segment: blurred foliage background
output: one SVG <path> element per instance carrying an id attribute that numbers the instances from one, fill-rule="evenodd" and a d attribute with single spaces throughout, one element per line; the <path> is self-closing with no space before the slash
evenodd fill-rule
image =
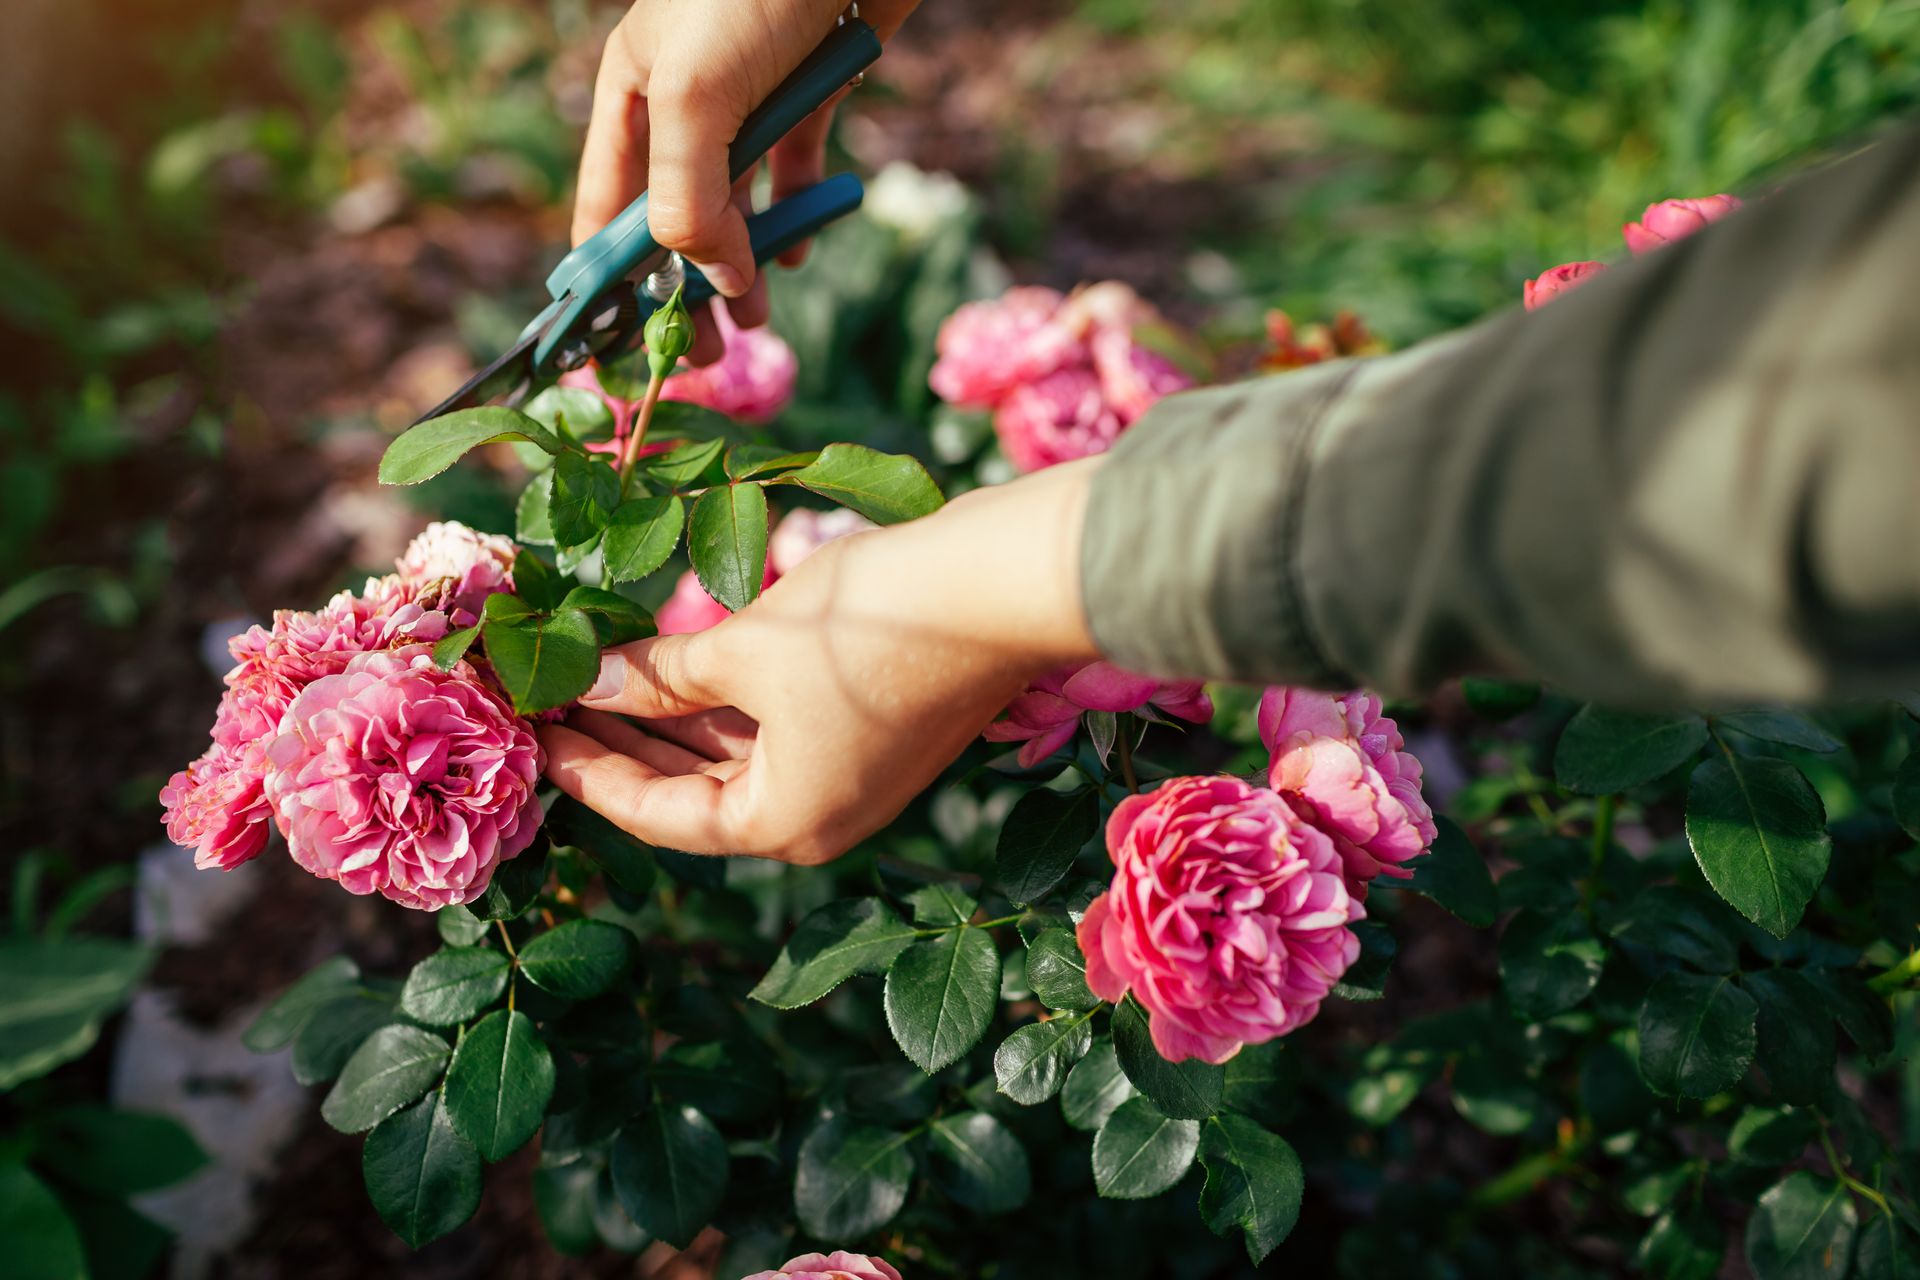
<path id="1" fill-rule="evenodd" d="M 0 847 L 11 871 L 70 880 L 129 860 L 158 837 L 154 796 L 168 771 L 198 752 L 217 687 L 204 650 L 237 621 L 317 599 L 359 567 L 383 562 L 430 512 L 506 528 L 510 488 L 464 468 L 403 498 L 376 489 L 372 466 L 389 436 L 515 334 L 563 242 L 571 178 L 600 44 L 620 8 L 575 0 L 11 0 L 0 11 Z M 1516 302 L 1522 280 L 1561 260 L 1617 255 L 1619 225 L 1652 199 L 1725 190 L 1760 193 L 1785 174 L 1870 140 L 1920 102 L 1920 4 L 1912 0 L 1532 0 L 930 0 L 843 111 L 831 164 L 873 175 L 898 161 L 953 174 L 957 185 L 904 171 L 777 292 L 776 326 L 802 355 L 801 396 L 781 428 L 920 451 L 969 483 L 985 435 L 932 404 L 923 383 L 937 321 L 962 299 L 1006 282 L 1123 278 L 1213 341 L 1230 372 L 1274 305 L 1309 321 L 1348 307 L 1399 346 Z M 273 895 L 214 945 L 172 948 L 150 977 L 192 1019 L 215 1025 L 346 942 L 377 964 L 429 945 L 283 869 Z M 313 1158 L 288 1163 L 280 1203 L 327 1202 L 324 1137 Z M 493 1214 L 496 1251 L 535 1234 L 524 1206 Z M 102 1068 L 69 1067 L 75 1098 L 102 1092 Z M 248 1246 L 264 1257 L 306 1240 L 298 1226 Z M 350 1168 L 333 1204 L 369 1219 Z M 131 926 L 131 890 L 115 888 L 104 914 Z"/>

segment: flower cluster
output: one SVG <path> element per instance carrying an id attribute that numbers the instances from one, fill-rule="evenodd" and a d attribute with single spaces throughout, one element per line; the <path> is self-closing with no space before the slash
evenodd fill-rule
<path id="1" fill-rule="evenodd" d="M 802 508 L 789 511 L 771 531 L 762 589 L 790 571 L 820 547 L 846 535 L 875 527 L 870 520 L 844 507 L 824 512 Z M 730 615 L 728 609 L 706 592 L 693 570 L 686 570 L 677 581 L 671 595 L 655 613 L 655 622 L 660 635 L 692 633 L 712 627 Z"/>
<path id="2" fill-rule="evenodd" d="M 902 1280 L 901 1273 L 888 1262 L 877 1257 L 837 1250 L 831 1254 L 809 1253 L 789 1260 L 778 1269 L 758 1272 L 742 1280 Z"/>
<path id="3" fill-rule="evenodd" d="M 463 660 L 444 673 L 434 666 L 427 645 L 476 621 L 488 595 L 512 589 L 513 543 L 448 522 L 433 524 L 406 549 L 393 574 L 370 580 L 359 594 L 342 591 L 316 612 L 284 611 L 229 642 L 233 658 L 207 752 L 171 779 L 161 794 L 169 838 L 195 852 L 199 867 L 230 869 L 261 854 L 274 827 L 285 835 L 296 863 L 357 893 L 378 892 L 412 907 L 434 907 L 466 901 L 484 890 L 497 863 L 525 849 L 541 819 L 534 793 L 540 751 L 530 729 L 488 683 L 484 673 Z"/>
<path id="4" fill-rule="evenodd" d="M 1214 710 L 1201 682 L 1164 682 L 1117 668 L 1103 661 L 1061 668 L 1038 678 L 1008 705 L 1006 718 L 987 726 L 984 736 L 992 742 L 1022 742 L 1017 758 L 1021 767 L 1032 768 L 1070 742 L 1086 712 L 1139 712 L 1147 708 L 1194 723 L 1209 722 Z"/>
<path id="5" fill-rule="evenodd" d="M 1041 286 L 1015 287 L 996 299 L 966 303 L 942 323 L 928 384 L 946 401 L 962 407 L 993 410 L 994 427 L 1003 451 L 1016 468 L 1026 473 L 1107 450 L 1127 427 L 1164 395 L 1193 386 L 1193 378 L 1143 338 L 1167 328 L 1157 312 L 1125 284 L 1106 282 L 1083 287 L 1069 296 Z"/>
<path id="6" fill-rule="evenodd" d="M 1369 330 L 1353 311 L 1340 310 L 1331 324 L 1314 324 L 1298 328 L 1285 311 L 1275 309 L 1268 312 L 1266 317 L 1267 349 L 1259 360 L 1263 370 L 1286 371 L 1341 358 L 1381 354 L 1387 346 Z"/>
<path id="7" fill-rule="evenodd" d="M 1719 194 L 1705 197 L 1670 199 L 1650 204 L 1639 221 L 1626 223 L 1621 230 L 1629 251 L 1638 256 L 1690 235 L 1743 206 L 1736 196 Z M 1608 269 L 1598 261 L 1580 261 L 1562 264 L 1525 283 L 1522 299 L 1529 312 Z"/>

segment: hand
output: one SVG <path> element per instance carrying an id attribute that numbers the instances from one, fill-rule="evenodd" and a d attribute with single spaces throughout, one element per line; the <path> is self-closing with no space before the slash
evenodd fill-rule
<path id="1" fill-rule="evenodd" d="M 844 0 L 705 0 L 697 5 L 669 0 L 637 0 L 612 34 L 603 52 L 579 175 L 571 238 L 576 245 L 596 232 L 643 192 L 649 192 L 649 225 L 657 241 L 699 265 L 743 328 L 765 323 L 768 307 L 764 285 L 758 284 L 745 223 L 752 172 L 730 184 L 726 151 L 746 116 L 826 36 L 846 7 Z M 820 180 L 832 110 L 844 91 L 795 127 L 769 154 L 774 200 Z M 919 0 L 868 0 L 860 12 L 884 41 L 896 31 Z M 698 366 L 719 357 L 721 340 L 713 325 L 702 317 L 699 340 L 688 358 Z M 780 256 L 784 265 L 795 265 L 805 256 L 803 245 Z"/>
<path id="2" fill-rule="evenodd" d="M 928 518 L 903 526 L 857 534 L 826 545 L 745 609 L 706 632 L 640 641 L 605 653 L 600 682 L 565 725 L 541 729 L 551 780 L 646 843 L 697 853 L 749 853 L 811 866 L 832 859 L 887 823 L 969 744 L 1031 677 L 1059 664 L 1098 657 L 1081 612 L 1078 557 L 1088 487 L 1097 458 L 963 496 Z"/>

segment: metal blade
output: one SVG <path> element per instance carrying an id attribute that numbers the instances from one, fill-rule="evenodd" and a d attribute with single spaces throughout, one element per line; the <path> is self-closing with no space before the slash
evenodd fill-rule
<path id="1" fill-rule="evenodd" d="M 522 402 L 531 391 L 533 351 L 541 336 L 542 330 L 535 330 L 525 335 L 503 354 L 477 373 L 445 400 L 416 420 L 415 425 L 457 410 L 476 407 L 499 400 L 512 406 Z"/>

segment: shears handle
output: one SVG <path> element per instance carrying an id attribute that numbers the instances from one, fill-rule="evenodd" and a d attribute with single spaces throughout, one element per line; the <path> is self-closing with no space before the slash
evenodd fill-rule
<path id="1" fill-rule="evenodd" d="M 843 172 L 787 197 L 767 209 L 746 219 L 753 255 L 756 262 L 764 264 L 860 207 L 865 190 L 858 176 Z M 687 264 L 685 299 L 690 302 L 708 300 L 718 293 L 695 265 Z M 643 317 L 658 305 L 641 288 L 639 292 Z"/>
<path id="2" fill-rule="evenodd" d="M 872 27 L 856 18 L 840 23 L 805 60 L 746 118 L 729 149 L 729 172 L 736 179 L 758 161 L 780 138 L 878 59 L 882 47 Z M 546 280 L 550 295 L 561 307 L 561 315 L 548 328 L 535 350 L 535 368 L 544 368 L 561 340 L 579 324 L 595 301 L 660 249 L 647 224 L 647 197 L 644 193 L 603 228 L 564 257 Z"/>

